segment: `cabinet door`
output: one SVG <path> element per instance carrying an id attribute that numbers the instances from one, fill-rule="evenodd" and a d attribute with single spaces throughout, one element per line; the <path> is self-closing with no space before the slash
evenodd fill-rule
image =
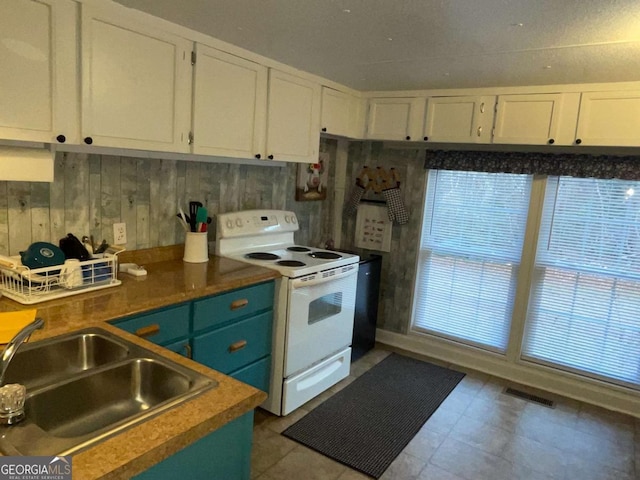
<path id="1" fill-rule="evenodd" d="M 60 136 L 60 141 L 77 142 L 78 118 L 77 112 L 78 86 L 76 68 L 76 2 L 61 0 L 1 0 L 0 5 L 0 65 L 0 138 L 23 141 L 56 142 L 56 137 Z"/>
<path id="2" fill-rule="evenodd" d="M 422 122 L 425 100 L 424 98 L 372 98 L 369 102 L 369 112 L 367 122 L 367 139 L 392 140 L 422 140 L 420 134 L 422 131 Z"/>
<path id="3" fill-rule="evenodd" d="M 589 145 L 616 146 L 640 146 L 640 91 L 619 91 L 617 92 L 593 92 L 583 93 L 581 97 L 576 139 L 576 144 Z"/>
<path id="4" fill-rule="evenodd" d="M 194 83 L 193 119 L 194 137 L 193 152 L 199 154 L 245 158 L 264 155 L 266 119 L 267 79 L 267 68 L 253 62 L 198 44 Z"/>
<path id="5" fill-rule="evenodd" d="M 559 145 L 572 143 L 575 127 L 577 103 L 577 97 L 564 94 L 532 94 L 530 95 L 500 95 L 498 100 L 495 127 L 493 142 L 505 144 L 528 144 L 533 145 L 554 144 Z M 564 116 L 565 104 L 567 102 L 566 108 L 574 110 L 571 118 Z M 574 103 L 575 107 L 571 107 L 570 103 Z M 564 129 L 567 133 L 563 133 Z"/>
<path id="6" fill-rule="evenodd" d="M 495 96 L 463 96 L 459 97 L 434 97 L 428 99 L 424 134 L 422 140 L 432 142 L 475 143 L 490 143 L 494 112 Z"/>
<path id="7" fill-rule="evenodd" d="M 252 439 L 253 429 L 253 411 L 250 411 L 181 450 L 143 472 L 132 478 L 136 480 L 174 480 L 178 478 L 185 478 L 195 480 L 249 480 L 250 476 Z"/>
<path id="8" fill-rule="evenodd" d="M 311 163 L 317 162 L 320 131 L 320 85 L 304 79 L 275 70 L 271 69 L 269 75 L 268 114 L 267 131 L 267 157 L 272 160 Z"/>
<path id="9" fill-rule="evenodd" d="M 103 146 L 177 152 L 189 152 L 188 138 L 191 96 L 190 81 L 192 43 L 148 25 L 130 20 L 122 13 L 94 4 L 82 4 L 82 137 L 85 143 Z"/>
<path id="10" fill-rule="evenodd" d="M 324 133 L 352 138 L 356 136 L 357 126 L 356 124 L 358 115 L 357 109 L 358 105 L 356 98 L 346 93 L 326 87 L 322 87 L 321 131 Z"/>

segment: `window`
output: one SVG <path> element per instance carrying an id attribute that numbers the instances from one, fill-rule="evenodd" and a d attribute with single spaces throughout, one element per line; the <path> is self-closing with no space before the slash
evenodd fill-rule
<path id="1" fill-rule="evenodd" d="M 522 353 L 524 359 L 534 361 L 636 387 L 640 384 L 640 182 L 613 180 L 583 179 L 567 177 L 549 177 L 547 184 Z"/>
<path id="2" fill-rule="evenodd" d="M 414 304 L 413 328 L 498 352 L 504 352 L 507 346 L 516 284 L 526 224 L 532 177 L 527 175 L 431 170 L 429 174 Z"/>

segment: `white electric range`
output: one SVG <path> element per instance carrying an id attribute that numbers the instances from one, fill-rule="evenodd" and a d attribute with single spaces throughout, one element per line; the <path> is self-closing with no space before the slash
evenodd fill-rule
<path id="1" fill-rule="evenodd" d="M 262 407 L 278 415 L 286 415 L 349 375 L 358 266 L 359 256 L 298 245 L 294 241 L 294 233 L 300 229 L 295 212 L 275 210 L 248 210 L 217 215 L 216 255 L 277 270 L 282 276 L 276 283 L 274 309 L 271 376 L 269 397 Z"/>

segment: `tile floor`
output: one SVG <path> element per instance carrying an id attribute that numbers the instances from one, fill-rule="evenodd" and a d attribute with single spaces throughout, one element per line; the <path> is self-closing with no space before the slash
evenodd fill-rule
<path id="1" fill-rule="evenodd" d="M 533 392 L 556 401 L 556 407 L 552 409 L 501 393 L 507 382 L 485 374 L 459 369 L 468 373 L 382 476 L 383 480 L 548 480 L 640 480 L 640 420 L 576 401 L 540 392 Z M 351 376 L 286 417 L 277 417 L 260 409 L 256 410 L 252 462 L 252 480 L 365 480 L 371 478 L 328 458 L 281 435 L 283 430 L 391 353 L 378 346 L 352 365 Z"/>

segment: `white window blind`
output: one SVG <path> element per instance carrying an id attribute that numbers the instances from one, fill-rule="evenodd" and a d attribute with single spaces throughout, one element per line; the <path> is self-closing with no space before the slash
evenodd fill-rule
<path id="1" fill-rule="evenodd" d="M 526 175 L 431 170 L 429 174 L 414 303 L 413 328 L 499 352 L 506 351 L 516 282 L 525 230 L 532 178 Z"/>
<path id="2" fill-rule="evenodd" d="M 549 177 L 538 244 L 535 268 L 523 345 L 523 358 L 631 386 L 640 387 L 640 182 L 616 180 L 582 179 L 567 177 Z"/>

